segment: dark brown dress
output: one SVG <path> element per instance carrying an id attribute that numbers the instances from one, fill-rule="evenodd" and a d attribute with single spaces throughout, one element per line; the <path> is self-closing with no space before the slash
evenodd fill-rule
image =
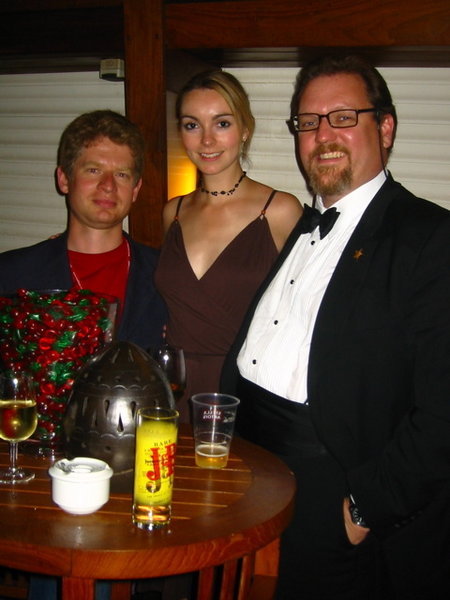
<path id="1" fill-rule="evenodd" d="M 177 404 L 182 422 L 189 422 L 189 397 L 198 392 L 218 392 L 220 375 L 224 359 L 234 339 L 250 301 L 278 255 L 265 214 L 276 191 L 273 191 L 258 217 L 250 223 L 234 238 L 200 279 L 195 276 L 186 253 L 181 226 L 177 218 L 183 198 L 180 198 L 175 219 L 169 228 L 163 244 L 158 266 L 155 273 L 156 286 L 167 303 L 169 314 L 167 337 L 169 343 L 184 349 L 186 359 L 187 381 L 186 392 Z"/>

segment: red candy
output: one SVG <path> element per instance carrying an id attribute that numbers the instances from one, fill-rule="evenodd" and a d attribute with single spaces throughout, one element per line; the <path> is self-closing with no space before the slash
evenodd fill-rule
<path id="1" fill-rule="evenodd" d="M 49 433 L 55 434 L 51 442 L 58 443 L 61 439 L 63 418 L 70 391 L 77 373 L 87 360 L 107 342 L 113 339 L 115 311 L 110 314 L 111 303 L 115 303 L 116 299 L 94 293 L 88 290 L 74 290 L 44 293 L 20 289 L 15 296 L 0 297 L 0 356 L 5 367 L 32 371 L 35 380 L 38 405 L 38 426 L 35 436 L 41 438 Z"/>

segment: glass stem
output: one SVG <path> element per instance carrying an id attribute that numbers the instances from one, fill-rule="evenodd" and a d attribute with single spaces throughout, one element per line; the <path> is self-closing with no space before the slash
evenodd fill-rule
<path id="1" fill-rule="evenodd" d="M 17 471 L 17 467 L 18 447 L 18 443 L 16 442 L 10 442 L 9 448 L 10 466 L 10 470 L 13 474 Z"/>

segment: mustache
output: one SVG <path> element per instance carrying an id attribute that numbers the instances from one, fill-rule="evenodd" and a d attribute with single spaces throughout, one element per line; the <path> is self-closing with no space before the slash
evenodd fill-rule
<path id="1" fill-rule="evenodd" d="M 336 143 L 331 143 L 329 144 L 321 144 L 310 153 L 309 158 L 311 160 L 325 153 L 332 152 L 340 152 L 346 155 L 349 155 L 349 151 L 344 147 Z"/>

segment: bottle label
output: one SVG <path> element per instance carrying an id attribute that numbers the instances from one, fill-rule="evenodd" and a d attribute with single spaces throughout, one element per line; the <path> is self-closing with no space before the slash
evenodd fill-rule
<path id="1" fill-rule="evenodd" d="M 136 436 L 135 474 L 134 489 L 134 502 L 143 505 L 165 505 L 170 504 L 172 496 L 174 467 L 176 450 L 177 428 L 176 424 L 172 422 L 145 421 L 137 427 Z"/>

